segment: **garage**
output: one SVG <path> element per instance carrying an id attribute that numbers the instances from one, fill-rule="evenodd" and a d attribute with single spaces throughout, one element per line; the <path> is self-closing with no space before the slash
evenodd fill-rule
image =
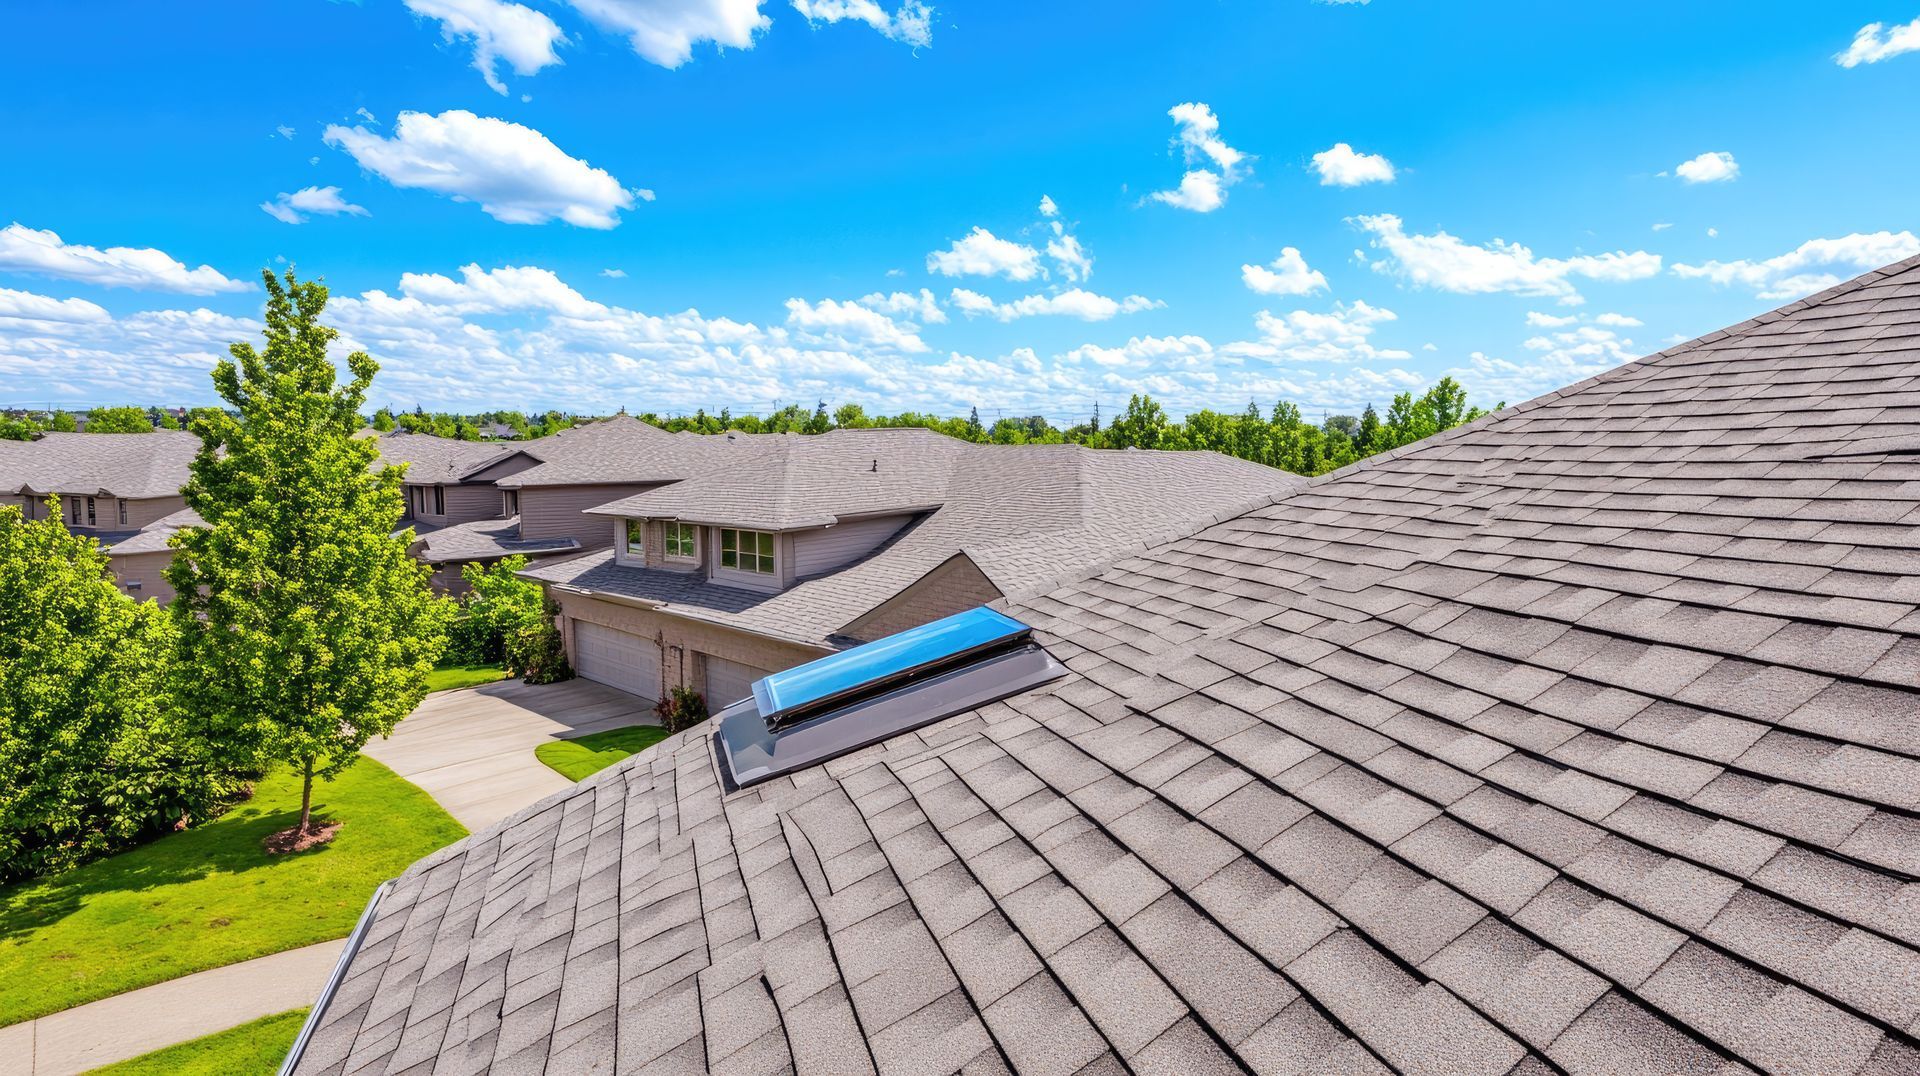
<path id="1" fill-rule="evenodd" d="M 769 671 L 707 654 L 705 695 L 710 711 L 716 712 L 735 701 L 748 697 L 752 692 L 751 686 L 754 681 L 768 675 Z"/>
<path id="2" fill-rule="evenodd" d="M 593 623 L 575 619 L 573 623 L 573 662 L 575 670 L 581 677 L 608 685 L 650 700 L 658 699 L 661 680 L 658 646 L 654 641 Z"/>

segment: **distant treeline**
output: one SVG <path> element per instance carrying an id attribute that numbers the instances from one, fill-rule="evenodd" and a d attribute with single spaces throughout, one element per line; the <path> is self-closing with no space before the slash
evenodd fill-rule
<path id="1" fill-rule="evenodd" d="M 820 434 L 836 429 L 911 427 L 931 429 L 969 442 L 1006 444 L 1074 444 L 1111 449 L 1212 450 L 1308 476 L 1325 473 L 1365 457 L 1416 441 L 1488 413 L 1469 405 L 1466 390 L 1450 377 L 1422 394 L 1400 393 L 1382 414 L 1370 405 L 1358 414 L 1334 414 L 1317 423 L 1306 419 L 1297 405 L 1281 401 L 1265 412 L 1253 401 L 1240 413 L 1199 410 L 1176 423 L 1150 395 L 1133 395 L 1122 413 L 1103 425 L 1097 405 L 1086 422 L 1061 429 L 1042 416 L 1008 417 L 984 424 L 975 408 L 965 418 L 916 412 L 870 416 L 860 404 L 846 404 L 830 411 L 823 400 L 812 411 L 795 404 L 766 415 L 705 412 L 667 417 L 647 411 L 633 417 L 670 431 L 715 434 L 724 432 Z M 466 414 L 379 409 L 367 421 L 379 433 L 401 430 L 463 440 L 535 439 L 593 419 L 552 410 L 534 414 L 510 410 Z M 179 411 L 131 406 L 92 409 L 83 424 L 86 432 L 148 432 L 155 428 L 180 428 Z M 18 418 L 0 418 L 0 436 L 24 438 L 41 429 L 72 430 L 79 425 L 71 412 L 43 412 Z"/>

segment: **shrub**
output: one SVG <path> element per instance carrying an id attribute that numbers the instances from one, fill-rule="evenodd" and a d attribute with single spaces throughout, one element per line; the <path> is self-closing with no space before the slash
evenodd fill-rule
<path id="1" fill-rule="evenodd" d="M 489 565 L 475 563 L 464 566 L 461 575 L 471 589 L 460 601 L 460 612 L 449 630 L 447 657 L 458 664 L 500 664 L 508 662 L 508 639 L 543 619 L 543 595 L 539 585 L 516 575 L 527 566 L 526 557 L 514 555 Z"/>
<path id="2" fill-rule="evenodd" d="M 137 603 L 118 592 L 93 538 L 70 534 L 56 518 L 27 522 L 18 508 L 0 508 L 0 881 L 63 871 L 204 815 L 241 789 L 239 774 L 214 752 L 198 728 L 176 716 L 168 701 L 169 672 L 177 637 L 166 612 L 153 603 Z"/>
<path id="3" fill-rule="evenodd" d="M 671 734 L 684 730 L 707 720 L 709 713 L 704 696 L 689 686 L 681 685 L 672 688 L 667 695 L 656 704 L 655 710 L 664 728 Z"/>
<path id="4" fill-rule="evenodd" d="M 557 605 L 548 598 L 541 603 L 539 616 L 532 622 L 520 626 L 506 639 L 506 666 L 510 673 L 519 676 L 528 684 L 543 685 L 571 679 L 574 674 L 567 661 L 563 643 L 555 621 L 559 611 Z"/>

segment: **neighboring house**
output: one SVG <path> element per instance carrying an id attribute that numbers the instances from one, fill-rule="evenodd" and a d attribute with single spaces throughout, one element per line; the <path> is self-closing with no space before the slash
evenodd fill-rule
<path id="1" fill-rule="evenodd" d="M 466 563 L 489 563 L 514 554 L 547 559 L 611 544 L 607 522 L 585 514 L 585 509 L 700 472 L 703 460 L 719 451 L 719 440 L 671 434 L 627 416 L 617 416 L 526 443 L 466 442 L 420 434 L 390 433 L 379 438 L 383 461 L 410 464 L 406 477 L 407 516 L 420 539 L 412 549 L 417 557 L 434 566 L 433 586 L 452 595 L 466 590 L 460 571 Z"/>
<path id="2" fill-rule="evenodd" d="M 528 569 L 525 575 L 546 583 L 561 609 L 563 636 L 579 673 L 652 699 L 681 684 L 701 692 L 714 708 L 744 696 L 753 680 L 775 671 L 1088 568 L 1216 515 L 1301 484 L 1300 478 L 1260 465 L 1206 452 L 1108 452 L 1072 446 L 978 446 L 923 429 L 871 429 L 811 435 L 734 435 L 702 439 L 728 459 L 692 477 L 588 509 L 613 548 Z"/>
<path id="3" fill-rule="evenodd" d="M 736 791 L 709 725 L 686 731 L 425 859 L 377 892 L 293 1066 L 302 1075 L 382 1071 L 945 1072 L 1903 1073 L 1920 1070 L 1920 257 L 1307 484 L 1290 494 L 1006 607 L 1065 669 L 1059 678 L 953 714 L 938 690 L 908 689 L 871 745 Z"/>
<path id="4" fill-rule="evenodd" d="M 418 539 L 411 548 L 415 556 L 433 567 L 432 586 L 445 593 L 457 595 L 468 589 L 460 572 L 466 563 L 489 563 L 516 553 L 534 557 L 574 552 L 581 547 L 567 535 L 532 541 L 521 541 L 514 494 L 500 489 L 498 480 L 537 466 L 540 461 L 517 447 L 493 442 L 462 441 L 425 434 L 393 432 L 378 437 L 382 464 L 407 464 L 403 487 L 405 503 L 402 525 L 412 525 Z"/>
<path id="5" fill-rule="evenodd" d="M 174 520 L 186 509 L 180 491 L 188 479 L 189 464 L 202 444 L 196 435 L 182 431 L 157 430 L 144 434 L 96 434 L 45 432 L 28 441 L 0 441 L 0 504 L 20 507 L 29 519 L 47 519 L 50 499 L 70 531 L 94 536 L 108 553 L 111 567 L 123 590 L 134 597 L 170 600 L 171 592 L 159 576 L 168 558 L 164 541 L 178 525 Z"/>

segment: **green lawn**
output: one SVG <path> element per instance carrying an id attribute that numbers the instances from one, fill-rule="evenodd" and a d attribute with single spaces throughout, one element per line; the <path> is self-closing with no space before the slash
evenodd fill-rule
<path id="1" fill-rule="evenodd" d="M 401 873 L 415 860 L 465 835 L 465 830 L 423 791 L 372 760 L 362 757 L 336 781 L 315 786 L 315 816 L 345 823 L 332 843 L 301 853 L 272 857 L 262 851 L 262 838 L 297 823 L 301 785 L 291 771 L 278 771 L 259 783 L 254 797 L 210 822 L 59 875 L 0 888 L 0 1027 L 201 970 L 347 935 L 377 884 Z"/>
<path id="2" fill-rule="evenodd" d="M 434 668 L 427 676 L 427 689 L 429 693 L 470 687 L 498 681 L 507 677 L 508 673 L 498 666 L 484 665 L 442 665 Z"/>
<path id="3" fill-rule="evenodd" d="M 571 780 L 578 781 L 664 739 L 668 735 L 662 727 L 645 725 L 620 728 L 540 745 L 535 749 L 536 759 Z"/>
<path id="4" fill-rule="evenodd" d="M 308 1010 L 300 1009 L 273 1015 L 208 1036 L 94 1070 L 87 1076 L 251 1076 L 275 1073 L 297 1037 Z"/>

